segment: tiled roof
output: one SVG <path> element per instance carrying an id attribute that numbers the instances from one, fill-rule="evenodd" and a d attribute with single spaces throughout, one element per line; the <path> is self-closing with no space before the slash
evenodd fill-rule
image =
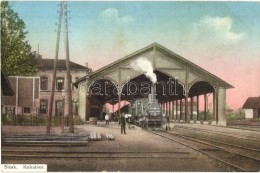
<path id="1" fill-rule="evenodd" d="M 249 97 L 244 104 L 242 108 L 245 109 L 260 109 L 260 97 Z"/>
<path id="2" fill-rule="evenodd" d="M 53 70 L 54 66 L 54 59 L 40 59 L 39 62 L 39 69 L 42 70 Z M 70 69 L 73 70 L 89 70 L 89 68 L 76 63 L 70 61 Z M 66 60 L 64 59 L 59 59 L 57 63 L 57 70 L 66 70 Z"/>

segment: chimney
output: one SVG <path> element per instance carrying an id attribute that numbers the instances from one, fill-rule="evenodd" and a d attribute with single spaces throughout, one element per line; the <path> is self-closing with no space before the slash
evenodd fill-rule
<path id="1" fill-rule="evenodd" d="M 88 67 L 88 63 L 85 63 L 85 67 L 87 68 L 86 72 L 88 73 L 86 74 L 92 73 L 92 69 Z"/>

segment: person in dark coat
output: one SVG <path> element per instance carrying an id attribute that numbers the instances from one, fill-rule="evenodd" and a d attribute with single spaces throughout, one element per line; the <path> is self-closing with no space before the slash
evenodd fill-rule
<path id="1" fill-rule="evenodd" d="M 110 120 L 109 115 L 108 113 L 105 115 L 106 125 L 109 125 L 109 118 Z"/>
<path id="2" fill-rule="evenodd" d="M 126 123 L 125 114 L 124 112 L 121 117 L 121 134 L 123 134 L 123 131 L 125 135 L 126 133 L 126 129 L 125 131 L 126 127 Z"/>

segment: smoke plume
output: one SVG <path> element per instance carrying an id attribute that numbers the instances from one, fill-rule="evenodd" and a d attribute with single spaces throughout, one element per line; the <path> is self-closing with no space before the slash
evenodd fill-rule
<path id="1" fill-rule="evenodd" d="M 154 84 L 156 83 L 157 79 L 156 75 L 153 71 L 153 68 L 151 63 L 147 58 L 141 57 L 131 62 L 131 68 L 135 70 L 136 71 L 144 72 L 145 76 L 150 79 L 150 81 Z"/>

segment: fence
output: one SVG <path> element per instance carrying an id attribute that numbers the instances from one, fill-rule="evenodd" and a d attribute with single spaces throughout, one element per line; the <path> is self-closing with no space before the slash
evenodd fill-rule
<path id="1" fill-rule="evenodd" d="M 2 114 L 1 117 L 1 121 L 2 125 L 16 125 L 33 126 L 47 126 L 48 122 L 48 116 L 36 115 L 8 115 Z M 61 126 L 61 117 L 59 116 L 56 116 L 52 117 L 52 126 Z M 81 120 L 80 120 L 79 116 L 74 116 L 73 119 L 73 123 L 74 125 L 78 125 L 82 124 Z M 69 118 L 70 117 L 66 116 L 64 118 L 64 126 L 68 126 L 69 124 Z"/>

